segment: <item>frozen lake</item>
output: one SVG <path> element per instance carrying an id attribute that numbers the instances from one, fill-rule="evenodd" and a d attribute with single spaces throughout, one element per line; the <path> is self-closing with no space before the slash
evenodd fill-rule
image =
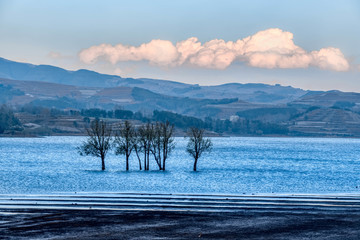
<path id="1" fill-rule="evenodd" d="M 76 148 L 86 138 L 82 137 L 48 137 L 44 138 L 0 138 L 0 162 L 1 166 L 0 179 L 0 193 L 46 193 L 69 192 L 143 192 L 166 193 L 227 193 L 231 194 L 292 193 L 360 193 L 360 139 L 300 138 L 212 138 L 214 147 L 211 154 L 205 154 L 198 162 L 198 172 L 192 172 L 193 161 L 185 151 L 186 141 L 182 138 L 176 138 L 176 147 L 167 162 L 167 172 L 158 171 L 153 160 L 150 172 L 139 171 L 137 158 L 130 159 L 130 172 L 125 172 L 125 161 L 124 156 L 117 156 L 112 153 L 106 159 L 106 170 L 102 173 L 100 159 L 92 157 L 83 157 L 78 154 Z"/>

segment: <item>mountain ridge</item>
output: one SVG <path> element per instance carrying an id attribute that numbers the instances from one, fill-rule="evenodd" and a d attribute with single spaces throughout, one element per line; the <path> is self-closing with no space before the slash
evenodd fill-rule
<path id="1" fill-rule="evenodd" d="M 103 74 L 93 71 L 85 69 L 81 69 L 74 71 L 64 69 L 59 67 L 48 65 L 37 65 L 12 61 L 4 58 L 0 58 L 0 77 L 16 80 L 49 82 L 70 85 L 90 87 L 113 87 L 122 86 L 143 88 L 157 93 L 171 96 L 213 99 L 232 98 L 236 97 L 244 101 L 255 103 L 260 103 L 281 104 L 290 102 L 310 92 L 299 88 L 294 88 L 290 86 L 272 85 L 261 83 L 229 83 L 212 86 L 204 86 L 196 84 L 189 84 L 168 80 L 163 80 L 147 78 L 125 78 L 115 75 Z"/>

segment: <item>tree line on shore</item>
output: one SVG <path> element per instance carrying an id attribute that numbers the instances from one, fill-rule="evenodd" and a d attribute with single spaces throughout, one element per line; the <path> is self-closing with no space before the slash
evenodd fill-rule
<path id="1" fill-rule="evenodd" d="M 30 104 L 13 109 L 4 105 L 0 110 L 1 121 L 0 122 L 0 134 L 3 133 L 13 135 L 17 134 L 52 135 L 55 131 L 47 127 L 48 120 L 64 116 L 76 116 L 73 124 L 75 128 L 81 128 L 81 132 L 84 125 L 88 125 L 92 118 L 129 120 L 133 122 L 138 121 L 143 123 L 152 122 L 164 122 L 169 121 L 177 128 L 185 130 L 191 127 L 195 127 L 222 134 L 251 135 L 262 135 L 273 134 L 288 135 L 288 128 L 282 125 L 243 118 L 231 121 L 228 119 L 216 119 L 209 117 L 202 119 L 171 112 L 154 110 L 152 113 L 143 113 L 139 111 L 135 112 L 129 110 L 121 109 L 107 110 L 96 108 L 77 110 L 73 109 L 63 110 L 55 108 L 48 108 Z M 16 118 L 16 114 L 30 114 L 37 117 L 37 123 L 42 127 L 34 129 L 24 128 L 20 120 Z"/>
<path id="2" fill-rule="evenodd" d="M 246 118 L 240 118 L 234 121 L 230 121 L 229 119 L 217 119 L 209 117 L 202 119 L 197 118 L 167 111 L 162 111 L 154 110 L 151 116 L 146 116 L 140 112 L 133 112 L 129 110 L 119 109 L 107 111 L 102 109 L 94 108 L 89 109 L 83 109 L 79 112 L 75 112 L 72 114 L 78 114 L 87 118 L 91 117 L 98 118 L 109 118 L 133 120 L 138 120 L 143 122 L 154 121 L 171 121 L 176 127 L 184 129 L 194 126 L 198 128 L 202 128 L 219 133 L 229 133 L 247 135 L 279 134 L 283 135 L 287 135 L 289 131 L 287 127 L 279 124 L 265 122 L 257 120 L 253 120 Z"/>
<path id="3" fill-rule="evenodd" d="M 139 111 L 133 112 L 134 111 L 119 108 L 112 110 L 108 110 L 97 108 L 92 108 L 77 110 L 72 110 L 66 111 L 54 108 L 49 109 L 42 107 L 29 104 L 24 106 L 20 110 L 20 112 L 25 112 L 33 114 L 39 114 L 44 113 L 53 117 L 65 115 L 76 116 L 82 116 L 85 122 L 89 122 L 91 118 L 100 118 L 102 119 L 107 118 L 114 119 L 137 120 L 145 123 L 151 121 L 156 121 L 163 122 L 168 121 L 172 123 L 176 128 L 187 129 L 193 126 L 222 134 L 223 133 L 247 135 L 260 135 L 273 134 L 288 135 L 288 127 L 278 124 L 248 119 L 247 117 L 241 118 L 235 121 L 231 121 L 228 119 L 217 119 L 209 116 L 202 119 L 167 111 L 155 110 L 151 113 L 146 114 Z"/>
<path id="4" fill-rule="evenodd" d="M 6 129 L 7 130 L 17 130 L 21 128 L 21 124 L 18 118 L 15 117 L 13 112 L 11 108 L 10 108 L 5 105 L 1 105 L 0 108 L 0 134 L 4 133 Z"/>
<path id="5" fill-rule="evenodd" d="M 86 130 L 88 136 L 86 140 L 77 148 L 80 155 L 88 155 L 97 157 L 101 159 L 101 168 L 105 171 L 105 160 L 109 151 L 113 149 L 116 155 L 125 155 L 126 171 L 129 171 L 129 161 L 131 154 L 135 154 L 138 161 L 139 170 L 150 171 L 150 158 L 154 160 L 159 170 L 166 171 L 166 162 L 175 147 L 174 136 L 174 125 L 167 121 L 165 122 L 146 123 L 137 127 L 127 120 L 113 127 L 104 120 L 95 119 Z M 212 148 L 212 143 L 210 139 L 204 137 L 204 130 L 196 127 L 190 127 L 187 131 L 186 137 L 188 140 L 186 152 L 194 159 L 193 170 L 197 172 L 197 167 L 198 159 L 206 152 L 210 152 Z"/>

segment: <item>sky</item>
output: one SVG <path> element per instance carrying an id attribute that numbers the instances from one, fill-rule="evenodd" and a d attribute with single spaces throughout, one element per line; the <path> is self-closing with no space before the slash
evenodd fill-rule
<path id="1" fill-rule="evenodd" d="M 216 85 L 230 82 L 278 84 L 313 90 L 325 90 L 360 91 L 360 0 L 304 0 L 300 1 L 284 0 L 221 1 L 201 0 L 167 0 L 97 1 L 84 0 L 62 1 L 34 0 L 0 0 L 0 56 L 7 59 L 35 64 L 48 64 L 71 70 L 84 69 L 125 77 L 166 79 L 193 84 L 208 85 Z"/>

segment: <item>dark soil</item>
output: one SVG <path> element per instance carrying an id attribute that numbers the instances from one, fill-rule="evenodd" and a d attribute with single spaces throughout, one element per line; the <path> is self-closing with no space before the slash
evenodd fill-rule
<path id="1" fill-rule="evenodd" d="M 55 210 L 42 210 L 8 210 L 0 212 L 0 238 L 5 239 L 195 239 L 199 238 L 206 239 L 360 239 L 360 212 L 320 211 L 316 212 L 308 211 L 299 212 L 267 211 L 259 212 L 252 210 L 228 213 L 190 212 L 142 211 Z"/>

